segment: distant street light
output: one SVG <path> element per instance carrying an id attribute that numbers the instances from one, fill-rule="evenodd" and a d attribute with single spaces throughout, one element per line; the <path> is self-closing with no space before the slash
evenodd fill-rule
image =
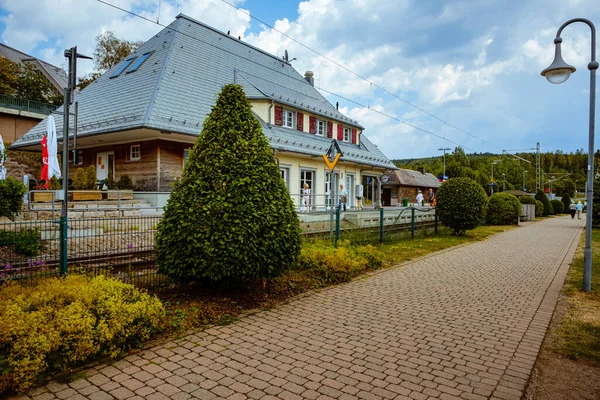
<path id="1" fill-rule="evenodd" d="M 542 71 L 541 75 L 546 77 L 551 83 L 558 84 L 564 82 L 569 78 L 570 74 L 576 71 L 576 68 L 568 64 L 562 59 L 561 50 L 562 39 L 560 36 L 564 28 L 574 22 L 582 22 L 588 25 L 591 30 L 591 60 L 588 66 L 590 73 L 589 140 L 588 144 L 587 187 L 586 193 L 587 201 L 586 226 L 586 241 L 584 253 L 584 266 L 583 289 L 586 293 L 591 291 L 592 257 L 591 243 L 592 227 L 593 187 L 594 175 L 594 135 L 595 113 L 596 75 L 596 71 L 600 64 L 595 60 L 596 42 L 596 36 L 595 27 L 593 23 L 587 19 L 581 18 L 575 18 L 564 23 L 558 30 L 554 40 L 555 46 L 555 58 L 551 65 Z"/>
<path id="2" fill-rule="evenodd" d="M 442 180 L 443 182 L 446 178 L 446 151 L 451 150 L 450 148 L 446 147 L 442 148 L 440 148 L 437 150 L 445 152 L 443 154 L 443 173 Z"/>
<path id="3" fill-rule="evenodd" d="M 530 171 L 526 170 L 523 173 L 523 191 L 526 191 L 526 174 Z"/>
<path id="4" fill-rule="evenodd" d="M 505 184 L 506 182 L 505 175 L 504 173 L 502 174 L 503 178 L 503 193 L 505 190 Z"/>
<path id="5" fill-rule="evenodd" d="M 491 194 L 493 194 L 494 190 L 494 183 L 495 185 L 494 178 L 494 165 L 495 165 L 501 161 L 502 160 L 494 160 L 491 166 L 491 179 L 492 181 L 490 185 L 491 189 Z"/>

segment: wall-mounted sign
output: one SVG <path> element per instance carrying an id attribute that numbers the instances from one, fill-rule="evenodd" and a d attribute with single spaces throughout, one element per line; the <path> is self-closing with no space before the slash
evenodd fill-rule
<path id="1" fill-rule="evenodd" d="M 335 138 L 331 143 L 331 144 L 326 154 L 322 154 L 326 164 L 332 173 L 339 159 L 343 154 Z"/>

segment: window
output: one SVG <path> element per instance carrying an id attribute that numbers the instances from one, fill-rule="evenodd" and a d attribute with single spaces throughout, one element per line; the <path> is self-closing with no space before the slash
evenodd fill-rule
<path id="1" fill-rule="evenodd" d="M 304 185 L 307 184 L 310 191 L 310 199 L 309 203 L 312 208 L 317 204 L 315 204 L 316 186 L 315 188 L 316 171 L 312 170 L 300 169 L 300 184 L 298 193 L 303 194 Z"/>
<path id="2" fill-rule="evenodd" d="M 289 191 L 289 174 L 290 168 L 288 167 L 280 167 L 280 171 L 283 182 L 284 180 L 285 185 L 288 189 Z"/>
<path id="3" fill-rule="evenodd" d="M 119 76 L 135 59 L 137 57 L 132 57 L 132 58 L 125 60 L 121 65 L 113 74 L 110 78 L 114 78 Z"/>
<path id="4" fill-rule="evenodd" d="M 351 133 L 351 128 L 345 127 L 344 126 L 343 136 L 343 140 L 344 142 L 348 142 L 350 141 Z"/>
<path id="5" fill-rule="evenodd" d="M 129 161 L 137 161 L 141 160 L 141 146 L 139 145 L 134 145 L 130 146 L 130 154 Z"/>
<path id="6" fill-rule="evenodd" d="M 326 122 L 322 120 L 317 120 L 316 127 L 316 135 L 321 136 L 325 136 L 326 132 Z"/>
<path id="7" fill-rule="evenodd" d="M 149 57 L 152 53 L 153 52 L 149 52 L 144 54 L 131 66 L 131 68 L 125 73 L 130 73 L 136 71 Z"/>
<path id="8" fill-rule="evenodd" d="M 79 165 L 83 165 L 83 150 L 73 150 L 69 151 L 69 164 Z M 75 164 L 74 161 L 74 153 L 77 152 L 78 154 L 75 160 L 76 162 Z"/>
<path id="9" fill-rule="evenodd" d="M 287 110 L 283 110 L 283 125 L 284 127 L 293 128 L 294 126 L 294 112 Z"/>

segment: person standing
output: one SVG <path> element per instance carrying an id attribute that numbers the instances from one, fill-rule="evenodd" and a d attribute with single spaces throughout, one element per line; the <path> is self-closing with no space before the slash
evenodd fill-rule
<path id="1" fill-rule="evenodd" d="M 340 197 L 338 205 L 338 208 L 341 208 L 343 205 L 343 211 L 346 211 L 346 206 L 348 198 L 348 194 L 346 189 L 345 189 L 343 184 L 340 184 L 340 191 L 339 193 Z"/>
<path id="2" fill-rule="evenodd" d="M 576 206 L 576 210 L 578 219 L 581 219 L 581 212 L 583 211 L 583 207 L 584 207 L 580 200 L 577 204 Z"/>
<path id="3" fill-rule="evenodd" d="M 434 192 L 432 188 L 430 188 L 428 194 L 428 200 L 429 206 L 433 206 L 434 200 Z"/>
<path id="4" fill-rule="evenodd" d="M 571 202 L 569 206 L 569 212 L 572 218 L 573 220 L 574 218 L 576 213 L 577 207 L 575 203 L 573 202 Z"/>
<path id="5" fill-rule="evenodd" d="M 418 193 L 416 197 L 417 206 L 421 207 L 423 205 L 424 197 L 421 190 L 418 190 Z"/>
<path id="6" fill-rule="evenodd" d="M 302 199 L 303 203 L 302 210 L 308 212 L 310 209 L 310 203 L 311 191 L 309 186 L 306 182 L 303 187 L 302 194 Z"/>

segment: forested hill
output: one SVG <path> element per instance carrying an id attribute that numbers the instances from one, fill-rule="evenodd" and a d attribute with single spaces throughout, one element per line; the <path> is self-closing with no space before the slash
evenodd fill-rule
<path id="1" fill-rule="evenodd" d="M 454 151 L 446 153 L 446 174 L 449 178 L 456 177 L 470 177 L 479 183 L 487 190 L 492 177 L 492 163 L 494 180 L 498 186 L 496 190 L 502 190 L 505 186 L 506 190 L 522 189 L 524 181 L 528 191 L 535 191 L 536 183 L 536 153 L 495 154 L 483 153 L 466 154 L 463 149 L 457 147 Z M 582 150 L 578 150 L 574 153 L 565 153 L 560 151 L 540 153 L 540 158 L 544 187 L 549 187 L 551 182 L 552 192 L 560 196 L 564 194 L 574 195 L 576 189 L 580 192 L 585 190 L 585 186 L 587 170 L 587 153 Z M 442 154 L 438 157 L 415 159 L 392 160 L 400 168 L 416 170 L 421 167 L 439 177 L 443 174 L 444 165 Z M 595 156 L 595 170 L 599 171 L 600 151 L 596 151 Z"/>

